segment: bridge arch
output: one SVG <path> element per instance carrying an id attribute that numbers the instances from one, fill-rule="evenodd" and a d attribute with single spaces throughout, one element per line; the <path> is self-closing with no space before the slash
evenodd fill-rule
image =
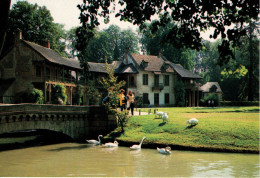
<path id="1" fill-rule="evenodd" d="M 84 139 L 90 136 L 95 136 L 99 134 L 105 134 L 111 131 L 117 126 L 117 122 L 115 117 L 108 115 L 105 111 L 103 107 L 97 106 L 69 106 L 49 105 L 23 104 L 18 105 L 0 105 L 0 134 L 12 132 L 20 130 L 27 130 L 42 129 L 60 132 L 64 134 L 69 136 L 74 139 Z"/>

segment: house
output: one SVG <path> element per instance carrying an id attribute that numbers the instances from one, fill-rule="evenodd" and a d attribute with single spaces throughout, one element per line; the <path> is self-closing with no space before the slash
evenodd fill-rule
<path id="1" fill-rule="evenodd" d="M 210 94 L 215 94 L 220 98 L 218 99 L 222 100 L 222 95 L 223 93 L 220 86 L 218 82 L 207 82 L 207 83 L 201 86 L 200 89 L 202 92 L 202 98 L 203 98 L 209 95 Z"/>
<path id="2" fill-rule="evenodd" d="M 83 104 L 89 104 L 87 86 L 80 79 L 80 73 L 82 69 L 78 60 L 65 58 L 61 56 L 50 48 L 49 42 L 44 46 L 27 41 L 22 39 L 22 33 L 18 32 L 15 38 L 14 46 L 0 58 L 0 103 L 19 103 L 23 102 L 23 94 L 34 88 L 42 90 L 44 94 L 44 103 L 51 103 L 52 89 L 56 84 L 61 83 L 66 87 L 66 93 L 68 97 L 66 104 L 72 105 L 75 91 L 78 84 L 84 85 L 83 99 Z M 136 97 L 143 98 L 143 105 L 168 106 L 172 106 L 176 105 L 176 92 L 175 90 L 177 81 L 183 81 L 185 85 L 185 106 L 198 106 L 200 97 L 199 86 L 195 81 L 202 78 L 201 77 L 185 69 L 180 64 L 175 64 L 165 59 L 162 55 L 156 56 L 149 55 L 131 54 L 126 51 L 123 61 L 113 61 L 114 71 L 119 80 L 126 80 L 125 91 L 133 90 Z M 97 79 L 107 75 L 105 68 L 107 64 L 103 63 L 88 62 L 90 77 L 96 87 L 102 88 L 97 81 Z"/>
<path id="3" fill-rule="evenodd" d="M 126 80 L 126 91 L 132 90 L 135 94 L 135 96 L 139 96 L 143 98 L 143 105 L 168 106 L 174 106 L 176 103 L 176 97 L 175 86 L 177 81 L 182 80 L 185 85 L 185 106 L 198 106 L 200 97 L 199 92 L 199 86 L 196 82 L 197 79 L 203 78 L 183 68 L 181 65 L 172 63 L 173 62 L 167 61 L 162 55 L 156 56 L 150 55 L 130 54 L 126 51 L 124 59 L 122 62 L 117 61 L 116 66 L 115 74 L 119 76 L 119 80 Z"/>
<path id="4" fill-rule="evenodd" d="M 78 60 L 65 58 L 61 56 L 50 48 L 50 43 L 48 43 L 44 46 L 39 45 L 22 39 L 22 32 L 19 31 L 16 35 L 14 45 L 11 49 L 4 54 L 0 59 L 0 103 L 19 103 L 23 102 L 23 94 L 29 91 L 33 88 L 36 88 L 42 90 L 44 95 L 44 103 L 51 103 L 51 95 L 52 87 L 58 83 L 62 83 L 66 88 L 66 93 L 68 97 L 66 104 L 73 104 L 73 93 L 75 92 L 76 86 L 80 83 L 79 78 L 79 73 L 82 69 L 81 68 Z M 86 103 L 86 92 L 84 92 L 83 97 L 83 103 Z"/>

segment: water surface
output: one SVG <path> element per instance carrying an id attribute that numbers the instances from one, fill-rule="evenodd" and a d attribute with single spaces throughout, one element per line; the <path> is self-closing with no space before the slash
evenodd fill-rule
<path id="1" fill-rule="evenodd" d="M 171 155 L 163 155 L 158 153 L 156 149 L 143 149 L 139 151 L 130 151 L 128 147 L 109 148 L 105 148 L 101 146 L 93 146 L 85 144 L 69 143 L 58 144 L 6 151 L 0 152 L 0 177 L 59 177 L 122 177 L 126 176 L 131 177 L 140 177 L 144 176 L 149 177 L 220 177 L 259 177 L 259 154 L 218 153 L 206 152 L 182 151 L 173 150 Z"/>

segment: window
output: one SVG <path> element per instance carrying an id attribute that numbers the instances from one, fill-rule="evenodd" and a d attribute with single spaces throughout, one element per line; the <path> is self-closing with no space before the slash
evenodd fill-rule
<path id="1" fill-rule="evenodd" d="M 169 86 L 169 75 L 165 75 L 164 78 L 164 84 L 165 86 Z"/>
<path id="2" fill-rule="evenodd" d="M 143 74 L 143 85 L 148 85 L 148 74 Z"/>
<path id="3" fill-rule="evenodd" d="M 154 103 L 155 105 L 159 105 L 159 93 L 154 93 Z"/>
<path id="4" fill-rule="evenodd" d="M 149 97 L 148 93 L 143 93 L 143 104 L 148 104 L 149 105 L 150 104 Z"/>
<path id="5" fill-rule="evenodd" d="M 154 84 L 155 86 L 159 86 L 159 75 L 154 75 Z"/>
<path id="6" fill-rule="evenodd" d="M 36 77 L 41 77 L 41 66 L 36 66 Z"/>
<path id="7" fill-rule="evenodd" d="M 169 104 L 169 93 L 165 93 L 165 104 Z"/>

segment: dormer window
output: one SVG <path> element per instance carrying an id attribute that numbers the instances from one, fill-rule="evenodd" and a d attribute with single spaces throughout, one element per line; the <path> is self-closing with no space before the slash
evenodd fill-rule
<path id="1" fill-rule="evenodd" d="M 216 92 L 217 90 L 217 89 L 216 85 L 214 85 L 208 90 L 211 92 Z"/>
<path id="2" fill-rule="evenodd" d="M 148 62 L 147 62 L 143 60 L 142 61 L 140 65 L 142 68 L 146 68 L 148 66 Z"/>

